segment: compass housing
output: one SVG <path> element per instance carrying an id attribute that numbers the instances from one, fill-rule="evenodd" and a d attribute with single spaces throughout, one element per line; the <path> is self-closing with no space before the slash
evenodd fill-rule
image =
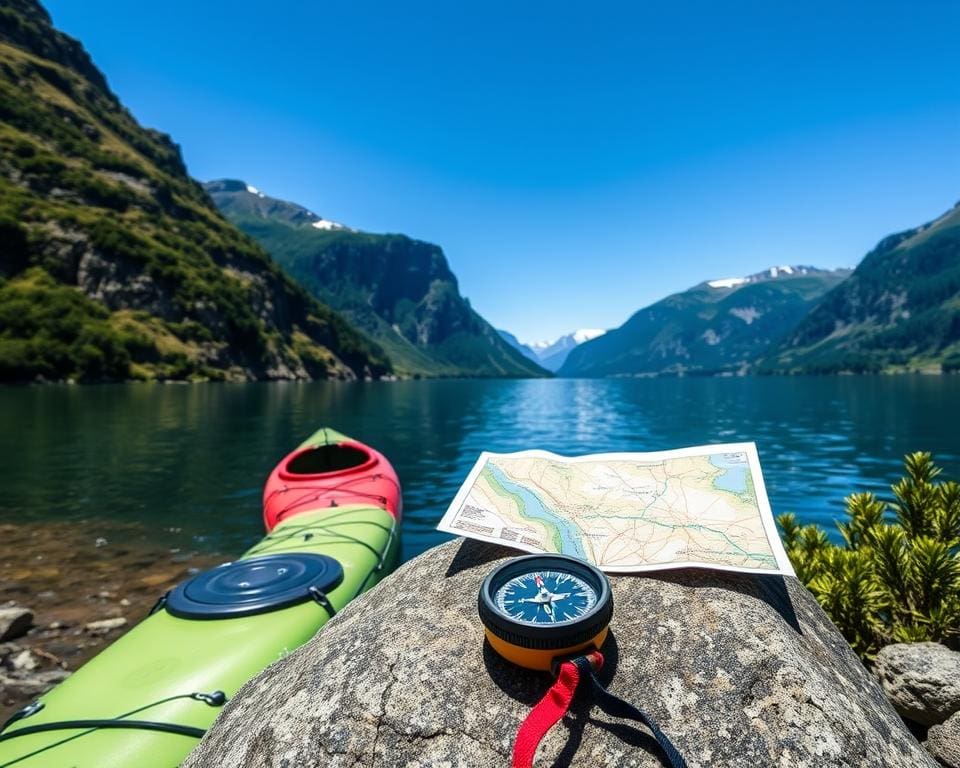
<path id="1" fill-rule="evenodd" d="M 491 646 L 504 658 L 526 668 L 548 670 L 555 658 L 569 655 L 591 648 L 598 648 L 604 641 L 613 610 L 612 594 L 607 577 L 595 566 L 573 557 L 552 554 L 522 556 L 508 561 L 493 570 L 482 583 L 478 599 L 478 611 Z M 536 623 L 521 620 L 505 612 L 498 604 L 496 597 L 499 590 L 510 581 L 522 576 L 546 571 L 559 572 L 576 577 L 595 593 L 595 603 L 581 615 L 554 623 Z"/>

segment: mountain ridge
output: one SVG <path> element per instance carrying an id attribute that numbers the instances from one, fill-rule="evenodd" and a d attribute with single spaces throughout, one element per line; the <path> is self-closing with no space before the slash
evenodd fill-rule
<path id="1" fill-rule="evenodd" d="M 299 204 L 275 199 L 240 180 L 213 180 L 204 186 L 224 215 L 263 246 L 307 290 L 342 313 L 383 348 L 399 374 L 410 376 L 437 376 L 518 377 L 550 375 L 508 344 L 460 295 L 458 282 L 439 246 L 398 234 L 378 234 L 355 231 L 346 226 L 316 227 L 321 218 Z"/>
<path id="2" fill-rule="evenodd" d="M 706 280 L 637 311 L 623 325 L 574 348 L 557 374 L 568 377 L 741 374 L 746 372 L 752 360 L 794 326 L 820 297 L 850 274 L 850 270 L 827 270 L 806 266 L 771 267 L 748 277 Z"/>
<path id="3" fill-rule="evenodd" d="M 960 370 L 960 202 L 940 216 L 920 226 L 884 237 L 860 262 L 847 281 L 830 291 L 779 345 L 758 361 L 757 370 L 762 373 L 849 373 L 922 370 L 934 372 Z"/>

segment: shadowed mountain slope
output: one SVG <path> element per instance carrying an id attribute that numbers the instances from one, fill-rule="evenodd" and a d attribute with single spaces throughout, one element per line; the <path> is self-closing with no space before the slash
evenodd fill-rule
<path id="1" fill-rule="evenodd" d="M 385 350 L 397 372 L 405 375 L 446 376 L 518 377 L 547 375 L 545 371 L 506 342 L 460 295 L 457 281 L 440 247 L 402 235 L 359 232 L 323 218 L 301 206 L 269 197 L 241 181 L 220 180 L 207 183 L 206 189 L 225 216 L 262 245 L 299 282 L 316 297 L 343 313 L 356 327 L 362 329 Z"/>

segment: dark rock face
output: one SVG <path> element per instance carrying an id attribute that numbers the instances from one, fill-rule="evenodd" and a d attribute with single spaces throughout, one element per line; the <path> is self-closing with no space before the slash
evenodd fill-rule
<path id="1" fill-rule="evenodd" d="M 547 372 L 510 345 L 461 296 L 458 283 L 440 247 L 402 235 L 359 232 L 326 220 L 296 203 L 275 199 L 235 179 L 208 182 L 204 187 L 225 216 L 264 247 L 299 282 L 321 300 L 343 314 L 382 346 L 398 373 L 406 375 L 449 376 L 544 376 Z"/>
<path id="2" fill-rule="evenodd" d="M 548 675 L 524 671 L 502 660 L 484 643 L 475 600 L 484 575 L 513 551 L 475 542 L 454 541 L 423 554 L 346 608 L 308 644 L 263 672 L 240 691 L 184 766 L 245 766 L 250 768 L 366 766 L 501 766 L 509 764 L 515 729 L 551 684 Z M 613 577 L 615 615 L 603 650 L 608 662 L 601 676 L 614 693 L 644 708 L 655 718 L 693 768 L 709 766 L 916 767 L 934 765 L 897 716 L 880 689 L 810 595 L 796 580 L 690 570 L 669 571 L 656 577 Z M 570 716 L 550 732 L 539 750 L 538 766 L 661 766 L 650 737 L 578 699 Z"/>
<path id="3" fill-rule="evenodd" d="M 928 738 L 925 744 L 928 750 L 940 763 L 948 768 L 960 768 L 960 712 L 953 715 L 942 724 L 931 727 L 928 733 Z"/>
<path id="4" fill-rule="evenodd" d="M 887 645 L 878 654 L 875 665 L 875 671 L 888 697 L 903 717 L 928 726 L 942 723 L 953 714 L 960 711 L 960 652 L 953 651 L 941 644 L 932 642 Z"/>
<path id="5" fill-rule="evenodd" d="M 29 609 L 19 606 L 12 605 L 0 607 L 0 642 L 15 639 L 25 634 L 31 626 L 33 621 L 33 614 Z"/>

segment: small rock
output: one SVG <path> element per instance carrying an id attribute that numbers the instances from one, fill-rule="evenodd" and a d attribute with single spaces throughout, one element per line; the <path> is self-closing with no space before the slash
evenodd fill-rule
<path id="1" fill-rule="evenodd" d="M 99 548 L 108 544 L 108 540 L 103 537 L 97 537 L 95 541 L 95 547 Z"/>
<path id="2" fill-rule="evenodd" d="M 113 630 L 121 628 L 127 624 L 127 619 L 122 617 L 117 617 L 90 622 L 85 625 L 86 631 L 96 634 L 104 634 Z"/>
<path id="3" fill-rule="evenodd" d="M 29 672 L 35 670 L 39 665 L 37 659 L 29 649 L 25 649 L 20 652 L 9 659 L 8 664 L 13 671 L 20 672 Z"/>
<path id="4" fill-rule="evenodd" d="M 925 745 L 927 749 L 940 763 L 948 768 L 960 768 L 960 712 L 953 715 L 942 724 L 933 726 L 928 730 L 928 739 Z"/>
<path id="5" fill-rule="evenodd" d="M 102 591 L 98 593 L 98 597 L 102 599 L 112 599 L 116 597 L 115 593 L 107 591 Z"/>
<path id="6" fill-rule="evenodd" d="M 932 726 L 942 723 L 954 713 L 960 711 L 960 652 L 952 651 L 942 644 L 930 642 L 895 644 L 884 647 L 877 655 L 874 670 L 886 694 L 901 716 L 923 725 Z"/>
<path id="7" fill-rule="evenodd" d="M 0 690 L 4 690 L 7 695 L 24 698 L 32 698 L 43 694 L 68 677 L 71 672 L 58 668 L 32 673 L 28 673 L 25 677 L 9 675 L 0 672 Z"/>
<path id="8" fill-rule="evenodd" d="M 126 598 L 122 598 L 119 602 L 120 606 L 127 607 L 131 605 L 131 602 Z"/>
<path id="9" fill-rule="evenodd" d="M 48 629 L 53 630 L 60 630 L 66 628 L 66 624 L 61 621 L 55 621 L 48 624 Z"/>
<path id="10" fill-rule="evenodd" d="M 33 613 L 29 609 L 18 606 L 9 606 L 7 607 L 0 607 L 0 641 L 11 640 L 23 636 L 28 631 L 32 624 L 33 620 Z"/>

